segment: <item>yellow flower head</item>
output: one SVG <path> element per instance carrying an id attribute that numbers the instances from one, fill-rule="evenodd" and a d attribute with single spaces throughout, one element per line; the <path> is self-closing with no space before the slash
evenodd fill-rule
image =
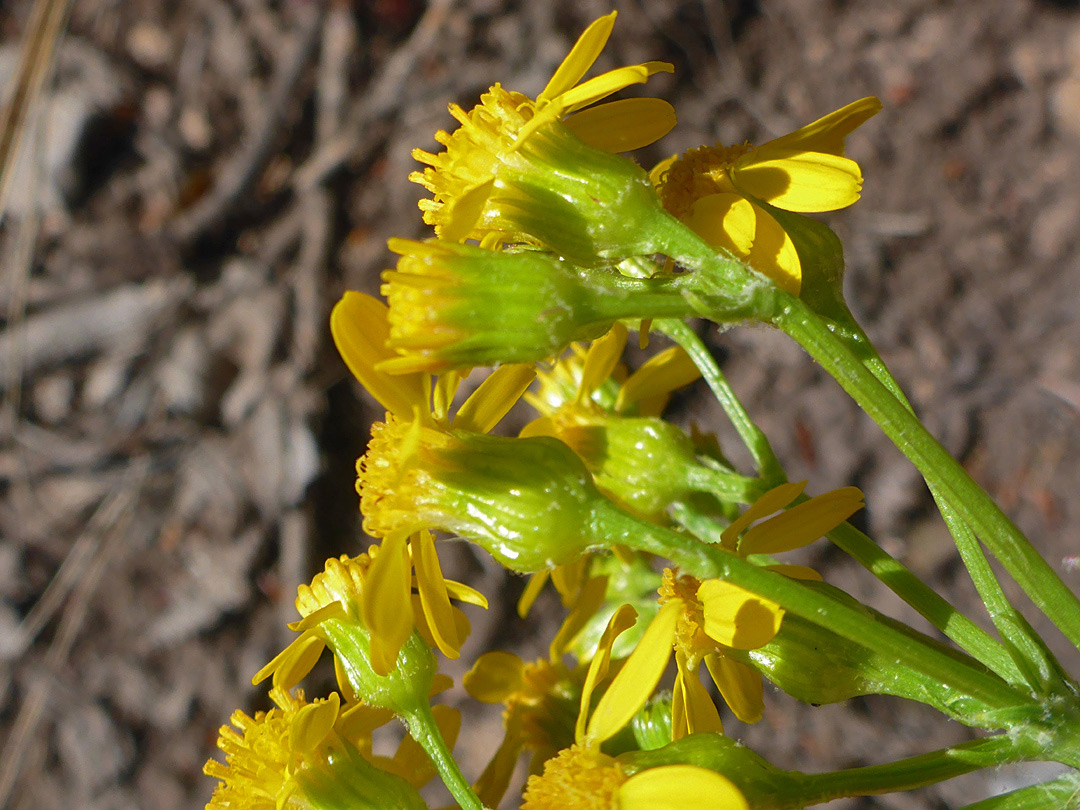
<path id="1" fill-rule="evenodd" d="M 670 634 L 674 629 L 675 609 L 663 608 L 646 630 L 639 644 L 601 697 L 589 718 L 589 709 L 594 688 L 606 678 L 610 667 L 611 649 L 616 637 L 635 623 L 635 611 L 625 605 L 612 615 L 590 665 L 582 693 L 574 745 L 547 761 L 542 774 L 530 776 L 526 786 L 522 810 L 589 810 L 596 807 L 617 810 L 679 810 L 700 804 L 702 796 L 708 796 L 710 805 L 732 810 L 748 810 L 749 806 L 739 789 L 727 778 L 713 771 L 693 765 L 664 765 L 631 774 L 617 759 L 602 752 L 599 747 L 622 728 L 643 706 L 659 680 L 668 661 L 651 654 L 658 641 L 670 644 Z"/>
<path id="2" fill-rule="evenodd" d="M 409 644 L 415 629 L 428 645 L 439 647 L 449 657 L 456 657 L 469 629 L 464 615 L 449 603 L 449 596 L 486 607 L 485 597 L 467 586 L 443 579 L 429 532 L 420 532 L 411 539 L 408 548 L 402 538 L 389 538 L 381 547 L 373 545 L 368 554 L 327 559 L 324 571 L 316 575 L 310 585 L 299 586 L 296 605 L 303 619 L 290 626 L 300 635 L 254 677 L 256 684 L 272 674 L 276 687 L 292 688 L 309 672 L 328 645 L 334 650 L 339 686 L 350 702 L 370 696 L 372 678 L 388 677 L 397 667 L 402 650 Z M 415 651 L 428 649 L 419 638 L 411 642 L 410 666 L 419 666 L 425 659 Z M 424 673 L 408 672 L 394 676 L 399 679 L 421 678 Z M 416 592 L 412 593 L 414 571 Z"/>
<path id="3" fill-rule="evenodd" d="M 328 699 L 307 703 L 301 691 L 294 695 L 277 687 L 269 693 L 277 707 L 251 717 L 239 710 L 230 718 L 235 729 L 222 726 L 217 746 L 225 753 L 226 763 L 210 760 L 204 767 L 204 773 L 220 780 L 207 807 L 211 810 L 277 810 L 290 807 L 328 810 L 394 808 L 423 810 L 427 805 L 406 780 L 373 766 L 363 755 L 363 743 L 356 738 L 350 712 L 341 712 L 339 695 L 332 693 Z"/>
<path id="4" fill-rule="evenodd" d="M 801 286 L 801 264 L 793 242 L 780 224 L 760 203 L 784 210 L 803 213 L 831 211 L 849 206 L 858 200 L 863 180 L 858 164 L 843 156 L 845 136 L 882 109 L 879 99 L 868 97 L 852 103 L 792 133 L 756 147 L 746 144 L 731 146 L 700 146 L 660 163 L 651 173 L 666 209 L 687 224 L 712 245 L 726 249 L 772 279 L 780 288 L 797 295 Z"/>
<path id="5" fill-rule="evenodd" d="M 539 234 L 530 233 L 527 213 L 519 210 L 547 181 L 558 181 L 560 167 L 566 176 L 574 174 L 576 160 L 590 162 L 589 170 L 582 172 L 581 184 L 587 184 L 609 167 L 618 175 L 626 171 L 590 152 L 623 152 L 642 147 L 663 137 L 675 124 L 675 114 L 669 103 L 650 97 L 595 104 L 627 86 L 645 82 L 652 74 L 674 70 L 669 63 L 653 62 L 619 68 L 582 82 L 582 78 L 599 56 L 611 33 L 616 14 L 612 12 L 590 24 L 536 100 L 494 84 L 469 113 L 454 104 L 449 109 L 461 126 L 452 133 L 441 131 L 434 137 L 447 149 L 439 154 L 414 149 L 413 156 L 429 167 L 409 177 L 432 192 L 433 199 L 420 201 L 426 223 L 433 225 L 438 236 L 453 242 L 472 237 L 490 246 L 502 242 L 534 242 Z"/>

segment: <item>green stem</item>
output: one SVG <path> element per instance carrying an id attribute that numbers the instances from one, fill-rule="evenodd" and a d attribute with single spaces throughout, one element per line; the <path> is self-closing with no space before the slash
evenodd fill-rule
<path id="1" fill-rule="evenodd" d="M 1046 690 L 1053 682 L 1060 667 L 1046 648 L 1044 643 L 1016 611 L 1008 600 L 975 534 L 937 486 L 929 485 L 931 493 L 953 538 L 965 566 L 993 624 L 1007 644 L 1007 650 L 1014 663 L 1013 670 L 1032 688 Z M 840 336 L 863 365 L 908 411 L 914 413 L 914 409 L 868 337 L 845 307 L 840 314 Z"/>
<path id="2" fill-rule="evenodd" d="M 1025 682 L 1014 662 L 998 642 L 915 575 L 900 562 L 886 552 L 868 536 L 850 524 L 843 523 L 827 535 L 830 541 L 860 564 L 947 637 L 1002 678 L 1016 686 Z"/>
<path id="3" fill-rule="evenodd" d="M 1023 752 L 1012 738 L 1002 735 L 972 741 L 948 748 L 888 763 L 819 774 L 806 774 L 800 782 L 805 792 L 800 795 L 800 807 L 846 797 L 876 795 L 917 789 L 981 769 L 1019 761 L 1038 752 Z"/>
<path id="4" fill-rule="evenodd" d="M 428 755 L 444 783 L 462 810 L 487 810 L 461 771 L 438 727 L 429 704 L 423 704 L 406 714 L 401 715 L 411 736 L 424 750 Z"/>
<path id="5" fill-rule="evenodd" d="M 1075 774 L 1069 774 L 1052 781 L 1019 789 L 1008 793 L 993 797 L 965 806 L 959 810 L 1076 810 L 1080 805 L 1080 778 Z"/>
<path id="6" fill-rule="evenodd" d="M 1080 601 L 987 494 L 930 434 L 917 418 L 875 377 L 804 303 L 791 296 L 785 296 L 788 304 L 772 317 L 773 323 L 794 339 L 831 374 L 917 467 L 932 488 L 936 488 L 983 541 L 1032 600 L 1080 650 Z"/>
<path id="7" fill-rule="evenodd" d="M 767 484 L 766 488 L 783 483 L 786 479 L 783 469 L 763 431 L 755 424 L 730 386 L 714 358 L 691 327 L 682 320 L 665 319 L 654 322 L 653 328 L 669 337 L 685 351 L 701 372 L 704 380 L 710 388 L 751 455 L 759 475 Z"/>
<path id="8" fill-rule="evenodd" d="M 662 556 L 698 578 L 718 577 L 770 600 L 805 619 L 940 683 L 943 690 L 950 690 L 978 701 L 990 711 L 1028 706 L 1033 720 L 1040 710 L 1029 696 L 1019 692 L 994 675 L 926 645 L 913 644 L 911 637 L 882 623 L 869 620 L 866 615 L 851 607 L 779 574 L 762 569 L 719 548 L 703 544 L 672 531 L 638 519 L 612 505 L 599 505 L 594 530 L 632 548 Z M 993 716 L 971 716 L 972 724 L 995 728 L 1000 726 Z"/>

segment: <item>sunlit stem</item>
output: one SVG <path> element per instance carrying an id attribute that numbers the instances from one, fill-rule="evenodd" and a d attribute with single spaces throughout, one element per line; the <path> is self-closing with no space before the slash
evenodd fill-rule
<path id="1" fill-rule="evenodd" d="M 462 810 L 487 810 L 461 771 L 437 725 L 433 714 L 429 705 L 419 705 L 408 713 L 401 716 L 414 740 L 419 744 L 428 755 L 444 783 Z"/>

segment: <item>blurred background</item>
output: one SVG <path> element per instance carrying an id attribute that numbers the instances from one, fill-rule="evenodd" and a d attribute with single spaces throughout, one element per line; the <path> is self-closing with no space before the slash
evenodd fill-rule
<path id="1" fill-rule="evenodd" d="M 449 125 L 448 100 L 470 107 L 491 82 L 536 95 L 586 24 L 615 7 L 620 16 L 598 69 L 665 58 L 677 69 L 641 90 L 673 101 L 681 123 L 642 163 L 706 142 L 762 142 L 867 94 L 881 97 L 886 109 L 848 139 L 866 177 L 862 202 L 826 219 L 846 242 L 848 301 L 932 430 L 996 497 L 1071 584 L 1080 582 L 1080 238 L 1080 13 L 1075 2 L 875 0 L 605 0 L 535 3 L 494 0 L 190 0 L 85 0 L 70 5 L 11 0 L 0 7 L 0 80 L 9 119 L 0 141 L 6 206 L 0 242 L 0 806 L 15 808 L 196 808 L 207 802 L 213 783 L 199 773 L 231 711 L 267 708 L 263 689 L 250 687 L 250 675 L 288 642 L 294 592 L 332 555 L 363 549 L 351 468 L 379 411 L 347 375 L 329 340 L 326 315 L 344 289 L 376 290 L 389 236 L 424 238 L 410 149 L 434 149 L 433 132 Z M 920 479 L 871 422 L 786 338 L 759 326 L 703 333 L 795 479 L 809 478 L 812 493 L 854 483 L 867 492 L 864 525 L 880 543 L 963 607 L 976 600 Z M 801 707 L 773 689 L 761 724 L 727 729 L 784 767 L 813 770 L 879 762 L 965 739 L 969 732 L 901 701 L 870 698 L 835 707 Z M 554 599 L 542 600 L 525 623 L 512 610 L 523 583 L 461 545 L 442 546 L 445 567 L 492 598 L 491 611 L 469 613 L 475 630 L 464 659 L 494 646 L 539 655 L 561 618 Z M 834 808 L 940 808 L 965 804 L 1031 777 L 1031 768 L 971 777 L 911 796 L 834 803 Z M 467 773 L 477 776 L 500 737 L 499 713 L 475 708 L 458 689 L 446 698 L 467 712 L 460 752 Z M 820 543 L 810 559 L 830 581 L 902 619 L 913 617 L 838 553 Z M 674 418 L 728 436 L 717 406 L 696 387 L 676 398 Z"/>

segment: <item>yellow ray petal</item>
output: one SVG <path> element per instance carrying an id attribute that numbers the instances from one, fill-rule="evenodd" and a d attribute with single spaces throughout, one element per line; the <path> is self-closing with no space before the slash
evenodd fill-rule
<path id="1" fill-rule="evenodd" d="M 374 730 L 390 722 L 394 717 L 392 710 L 374 707 L 361 703 L 355 703 L 342 713 L 338 726 L 339 730 L 346 739 L 353 740 L 363 737 L 369 737 Z"/>
<path id="2" fill-rule="evenodd" d="M 295 713 L 289 728 L 289 745 L 294 751 L 311 752 L 324 740 L 333 728 L 338 717 L 340 706 L 340 696 L 332 691 L 326 700 L 304 706 Z"/>
<path id="3" fill-rule="evenodd" d="M 739 190 L 784 210 L 799 212 L 820 212 L 836 210 L 849 206 L 859 199 L 862 182 L 861 170 L 855 161 L 836 155 L 768 147 L 762 147 L 740 159 L 732 170 L 733 181 Z"/>
<path id="4" fill-rule="evenodd" d="M 463 640 L 457 634 L 456 624 L 449 598 L 431 533 L 425 529 L 413 536 L 410 544 L 413 554 L 413 560 L 421 606 L 436 645 L 443 654 L 452 659 L 458 658 Z"/>
<path id="5" fill-rule="evenodd" d="M 815 570 L 806 566 L 789 564 L 776 564 L 763 566 L 767 570 L 774 571 L 790 578 L 805 581 L 815 581 L 819 582 L 823 581 L 822 575 Z"/>
<path id="6" fill-rule="evenodd" d="M 377 363 L 397 356 L 394 352 L 386 348 L 389 331 L 386 305 L 372 297 L 361 293 L 348 291 L 333 308 L 330 319 L 331 332 L 336 346 L 348 368 L 374 398 L 390 412 L 403 416 L 411 413 L 414 406 L 427 407 L 423 396 L 423 375 L 419 374 L 392 376 L 374 369 Z"/>
<path id="7" fill-rule="evenodd" d="M 639 772 L 626 781 L 618 790 L 618 807 L 622 810 L 683 810 L 700 807 L 721 808 L 725 810 L 749 810 L 749 804 L 733 782 L 716 772 L 692 765 L 666 765 Z"/>
<path id="8" fill-rule="evenodd" d="M 326 646 L 324 641 L 313 633 L 303 633 L 255 674 L 252 679 L 252 684 L 257 685 L 273 674 L 272 684 L 276 687 L 290 689 L 304 678 L 317 662 Z"/>
<path id="9" fill-rule="evenodd" d="M 556 430 L 553 420 L 547 416 L 540 416 L 528 423 L 519 432 L 519 437 L 523 438 L 539 436 L 547 436 L 556 437 Z"/>
<path id="10" fill-rule="evenodd" d="M 495 180 L 491 178 L 469 189 L 456 198 L 450 208 L 448 221 L 439 229 L 439 235 L 442 239 L 452 242 L 462 242 L 467 238 L 480 218 L 488 201 L 494 190 Z"/>
<path id="11" fill-rule="evenodd" d="M 411 736 L 406 734 L 386 769 L 402 777 L 418 789 L 435 777 L 437 772 L 427 753 Z M 436 724 L 445 740 L 448 748 L 453 748 L 460 730 L 461 721 L 460 712 L 448 706 L 438 704 L 431 707 Z"/>
<path id="12" fill-rule="evenodd" d="M 523 685 L 524 661 L 514 654 L 500 651 L 495 651 L 482 654 L 463 678 L 463 685 L 470 696 L 484 703 L 501 703 Z"/>
<path id="13" fill-rule="evenodd" d="M 808 482 L 804 480 L 800 482 L 791 482 L 782 484 L 766 492 L 741 515 L 724 530 L 721 536 L 723 546 L 732 550 L 736 548 L 736 541 L 739 535 L 754 522 L 770 515 L 785 507 L 797 498 L 805 488 Z"/>
<path id="14" fill-rule="evenodd" d="M 492 759 L 474 785 L 474 790 L 484 807 L 498 807 L 509 786 L 523 746 L 520 730 L 508 725 L 504 738 Z M 513 717 L 508 721 L 513 723 Z"/>
<path id="15" fill-rule="evenodd" d="M 594 689 L 607 675 L 610 665 L 612 647 L 616 637 L 636 623 L 637 612 L 630 605 L 622 605 L 612 616 L 605 628 L 589 666 L 582 689 L 580 705 L 575 731 L 575 741 L 582 742 L 586 737 L 600 743 L 609 736 L 596 736 L 592 733 L 594 729 L 595 713 L 586 730 L 586 722 Z M 608 731 L 605 725 L 599 732 Z M 608 693 L 601 700 L 601 705 Z"/>
<path id="16" fill-rule="evenodd" d="M 681 599 L 673 599 L 663 605 L 640 639 L 637 645 L 598 703 L 586 731 L 586 738 L 599 742 L 607 740 L 621 729 L 645 703 L 653 692 L 671 656 L 676 623 L 684 605 Z"/>
<path id="17" fill-rule="evenodd" d="M 567 118 L 564 123 L 580 140 L 594 147 L 615 153 L 621 153 L 641 148 L 660 140 L 674 128 L 677 122 L 675 111 L 670 103 L 656 98 L 643 97 L 620 100 L 587 108 Z"/>
<path id="18" fill-rule="evenodd" d="M 457 601 L 487 609 L 489 605 L 487 598 L 484 594 L 468 585 L 451 580 L 443 580 L 449 596 Z"/>
<path id="19" fill-rule="evenodd" d="M 453 428 L 480 433 L 488 433 L 506 413 L 511 409 L 531 383 L 536 375 L 534 366 L 527 364 L 513 364 L 502 366 L 495 370 L 462 405 L 453 421 Z"/>
<path id="20" fill-rule="evenodd" d="M 391 535 L 384 539 L 379 552 L 369 568 L 362 597 L 362 611 L 365 623 L 370 630 L 370 651 L 372 668 L 378 675 L 385 675 L 394 669 L 399 652 L 414 628 L 414 615 L 411 602 L 409 564 L 404 538 L 399 535 Z"/>
<path id="21" fill-rule="evenodd" d="M 706 657 L 705 662 L 712 678 L 726 703 L 740 721 L 753 724 L 760 720 L 763 712 L 763 687 L 761 675 L 745 665 L 720 655 L 714 654 Z"/>
<path id="22" fill-rule="evenodd" d="M 726 192 L 704 196 L 693 204 L 685 220 L 686 224 L 712 246 L 723 248 L 740 258 L 748 257 L 754 241 L 757 219 L 752 203 L 735 193 Z"/>
<path id="23" fill-rule="evenodd" d="M 738 545 L 739 555 L 760 554 L 773 554 L 800 548 L 816 540 L 839 525 L 863 506 L 863 494 L 857 487 L 845 487 L 813 498 L 753 527 L 743 536 Z"/>
<path id="24" fill-rule="evenodd" d="M 550 659 L 554 661 L 560 660 L 564 652 L 595 614 L 603 603 L 607 585 L 607 576 L 600 576 L 589 580 L 582 588 L 573 608 L 567 616 L 552 642 L 549 649 Z"/>
<path id="25" fill-rule="evenodd" d="M 649 359 L 621 385 L 614 409 L 620 412 L 630 405 L 654 396 L 665 395 L 694 381 L 701 376 L 701 372 L 682 348 L 678 346 L 673 346 Z"/>
<path id="26" fill-rule="evenodd" d="M 541 592 L 550 575 L 548 571 L 541 571 L 532 575 L 522 593 L 517 604 L 517 610 L 518 614 L 521 618 L 525 618 Z"/>
<path id="27" fill-rule="evenodd" d="M 732 648 L 745 650 L 756 649 L 768 643 L 779 630 L 784 611 L 779 605 L 731 583 L 712 579 L 704 581 L 699 587 L 697 595 L 703 607 L 705 633 L 715 641 Z"/>
<path id="28" fill-rule="evenodd" d="M 781 289 L 794 295 L 798 294 L 801 288 L 801 261 L 793 241 L 788 233 L 773 216 L 758 205 L 753 205 L 756 221 L 754 242 L 747 260 L 754 269 L 772 279 Z"/>
<path id="29" fill-rule="evenodd" d="M 573 47 L 553 75 L 544 89 L 537 97 L 537 102 L 552 99 L 564 93 L 576 85 L 594 63 L 608 41 L 618 12 L 613 11 L 591 23 L 580 36 Z"/>
<path id="30" fill-rule="evenodd" d="M 723 726 L 717 709 L 709 693 L 701 683 L 697 672 L 692 672 L 687 669 L 685 660 L 681 654 L 677 654 L 677 672 L 672 701 L 672 739 L 677 740 L 694 733 L 711 732 L 723 733 Z"/>
<path id="31" fill-rule="evenodd" d="M 439 376 L 433 390 L 433 403 L 432 414 L 438 418 L 444 419 L 449 412 L 450 407 L 462 380 L 463 374 L 462 370 L 451 370 Z"/>
<path id="32" fill-rule="evenodd" d="M 875 97 L 866 97 L 849 104 L 789 134 L 763 144 L 763 148 L 795 149 L 805 151 L 822 152 L 840 156 L 844 155 L 845 139 L 853 130 L 882 110 L 882 102 Z"/>
<path id="33" fill-rule="evenodd" d="M 670 63 L 653 61 L 631 66 L 617 68 L 590 79 L 566 92 L 556 100 L 563 114 L 568 114 L 593 104 L 633 84 L 644 83 L 653 75 L 660 72 L 673 73 L 674 69 Z"/>
<path id="34" fill-rule="evenodd" d="M 586 355 L 577 398 L 579 402 L 589 401 L 592 395 L 608 378 L 618 363 L 628 339 L 628 331 L 623 324 L 616 322 L 608 333 L 593 342 Z"/>

